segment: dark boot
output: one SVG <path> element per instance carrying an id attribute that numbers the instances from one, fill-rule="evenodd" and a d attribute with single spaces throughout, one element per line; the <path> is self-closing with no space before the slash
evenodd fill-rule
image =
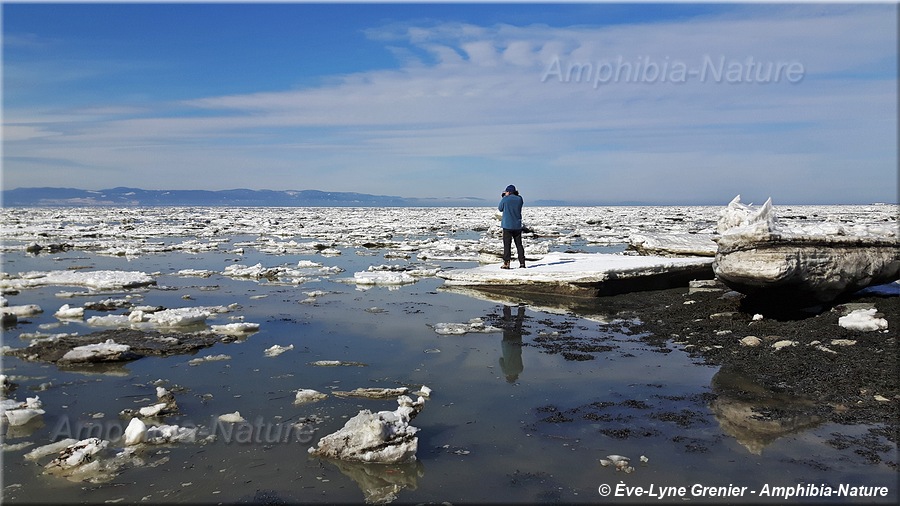
<path id="1" fill-rule="evenodd" d="M 501 269 L 510 269 L 510 263 L 509 261 L 506 261 L 502 264 Z"/>
<path id="2" fill-rule="evenodd" d="M 520 266 L 518 267 L 522 268 L 526 268 L 525 262 L 520 262 Z"/>

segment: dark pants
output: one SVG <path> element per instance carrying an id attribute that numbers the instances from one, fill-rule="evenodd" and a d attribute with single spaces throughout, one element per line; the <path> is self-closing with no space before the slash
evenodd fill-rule
<path id="1" fill-rule="evenodd" d="M 524 265 L 525 259 L 524 249 L 521 235 L 523 230 L 517 230 L 503 229 L 503 261 L 506 263 L 510 262 L 511 258 L 511 244 L 514 239 L 517 250 L 519 263 Z"/>

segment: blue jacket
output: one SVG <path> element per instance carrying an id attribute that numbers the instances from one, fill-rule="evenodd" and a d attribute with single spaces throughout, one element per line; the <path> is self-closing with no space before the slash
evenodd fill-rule
<path id="1" fill-rule="evenodd" d="M 511 230 L 520 230 L 523 228 L 522 223 L 522 209 L 524 202 L 522 196 L 511 194 L 502 198 L 497 209 L 502 212 L 501 228 Z"/>

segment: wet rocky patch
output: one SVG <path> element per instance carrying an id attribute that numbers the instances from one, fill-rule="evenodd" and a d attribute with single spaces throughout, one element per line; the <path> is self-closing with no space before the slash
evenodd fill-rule
<path id="1" fill-rule="evenodd" d="M 720 367 L 707 392 L 688 397 L 638 398 L 613 402 L 603 401 L 575 407 L 552 405 L 536 407 L 527 430 L 550 437 L 576 438 L 587 433 L 599 433 L 616 440 L 660 436 L 659 426 L 688 453 L 705 453 L 719 440 L 694 431 L 717 423 L 725 433 L 756 454 L 778 438 L 830 423 L 869 426 L 863 436 L 835 432 L 828 445 L 854 453 L 853 461 L 897 467 L 896 448 L 900 418 L 900 370 L 898 366 L 897 331 L 900 309 L 896 296 L 860 293 L 837 304 L 789 311 L 746 303 L 745 298 L 718 285 L 700 290 L 683 288 L 628 294 L 596 299 L 596 306 L 623 323 L 616 331 L 632 335 L 657 352 L 686 351 L 697 363 Z M 615 344 L 611 329 L 601 324 L 601 334 L 585 338 L 570 326 L 560 325 L 557 334 L 533 337 L 527 344 L 568 358 Z M 858 307 L 874 308 L 874 315 L 889 322 L 887 329 L 867 332 L 841 326 L 838 320 Z M 812 468 L 827 464 L 811 459 Z"/>
<path id="2" fill-rule="evenodd" d="M 233 341 L 236 337 L 208 332 L 186 333 L 136 330 L 132 329 L 110 329 L 83 335 L 57 335 L 32 341 L 26 348 L 5 349 L 5 354 L 25 360 L 54 363 L 61 365 L 80 365 L 104 362 L 124 362 L 138 359 L 147 356 L 167 356 L 192 353 L 217 343 Z M 72 352 L 92 346 L 99 346 L 110 342 L 122 347 L 117 354 L 115 349 L 106 354 L 93 356 L 83 355 L 83 360 L 71 360 Z"/>

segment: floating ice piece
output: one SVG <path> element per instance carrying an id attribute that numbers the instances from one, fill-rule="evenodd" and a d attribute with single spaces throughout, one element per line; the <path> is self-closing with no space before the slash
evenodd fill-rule
<path id="1" fill-rule="evenodd" d="M 358 284 L 367 285 L 401 285 L 415 283 L 418 279 L 404 272 L 377 271 L 375 272 L 358 272 L 354 273 L 354 282 Z"/>
<path id="2" fill-rule="evenodd" d="M 159 426 L 153 426 L 148 428 L 146 434 L 146 442 L 152 444 L 162 444 L 176 442 L 195 442 L 199 428 L 195 427 L 188 428 L 175 425 L 161 425 Z"/>
<path id="3" fill-rule="evenodd" d="M 644 234 L 632 234 L 629 239 L 629 248 L 645 255 L 680 256 L 706 256 L 711 257 L 715 255 L 717 246 L 713 239 L 713 234 L 658 234 L 654 235 Z"/>
<path id="4" fill-rule="evenodd" d="M 600 459 L 599 463 L 604 467 L 607 467 L 611 465 L 615 467 L 616 471 L 623 471 L 626 473 L 630 473 L 634 471 L 634 468 L 630 464 L 630 458 L 619 455 L 607 455 L 605 459 Z M 644 461 L 645 457 L 642 457 L 642 461 Z"/>
<path id="5" fill-rule="evenodd" d="M 126 416 L 137 416 L 143 418 L 150 418 L 159 416 L 165 414 L 169 414 L 178 411 L 178 407 L 173 394 L 164 388 L 160 387 L 156 387 L 157 402 L 149 406 L 143 407 L 137 410 L 129 409 L 123 410 L 119 415 Z"/>
<path id="6" fill-rule="evenodd" d="M 138 444 L 145 441 L 147 436 L 147 427 L 145 423 L 138 418 L 132 418 L 124 432 L 124 444 L 127 446 Z"/>
<path id="7" fill-rule="evenodd" d="M 86 323 L 91 326 L 108 327 L 128 327 L 135 321 L 128 315 L 106 315 L 104 316 L 93 316 L 87 319 Z"/>
<path id="8" fill-rule="evenodd" d="M 246 421 L 240 414 L 238 410 L 233 413 L 223 414 L 218 417 L 218 420 L 223 422 L 230 423 L 242 423 Z"/>
<path id="9" fill-rule="evenodd" d="M 73 438 L 69 438 L 58 441 L 36 448 L 24 455 L 25 460 L 38 460 L 45 456 L 58 453 L 68 447 L 78 442 L 78 440 Z"/>
<path id="10" fill-rule="evenodd" d="M 11 426 L 20 426 L 25 424 L 34 418 L 42 415 L 46 412 L 41 409 L 36 409 L 22 408 L 24 409 L 9 410 L 4 413 L 8 421 Z"/>
<path id="11" fill-rule="evenodd" d="M 39 314 L 43 312 L 42 308 L 38 305 L 34 304 L 28 304 L 30 305 L 10 306 L 0 308 L 0 312 L 7 314 L 11 314 L 17 317 L 27 317 Z"/>
<path id="12" fill-rule="evenodd" d="M 299 389 L 296 393 L 294 404 L 304 404 L 318 401 L 326 398 L 327 395 L 313 389 Z"/>
<path id="13" fill-rule="evenodd" d="M 238 323 L 233 323 L 221 325 L 211 325 L 211 329 L 214 333 L 229 335 L 242 335 L 259 331 L 260 324 L 256 323 L 242 322 L 236 322 Z"/>
<path id="14" fill-rule="evenodd" d="M 128 272 L 107 270 L 96 271 L 72 270 L 53 271 L 41 272 L 36 271 L 21 273 L 17 276 L 10 276 L 0 280 L 0 289 L 24 289 L 50 285 L 77 286 L 82 286 L 96 290 L 105 290 L 133 288 L 156 284 L 155 280 L 149 275 L 142 272 L 132 271 Z"/>
<path id="15" fill-rule="evenodd" d="M 431 326 L 437 334 L 446 335 L 460 335 L 468 333 L 483 333 L 502 332 L 502 329 L 484 324 L 483 320 L 479 318 L 474 318 L 465 323 L 437 323 Z"/>
<path id="16" fill-rule="evenodd" d="M 337 431 L 322 438 L 315 447 L 309 448 L 309 453 L 321 457 L 371 463 L 398 464 L 415 460 L 418 440 L 416 434 L 419 429 L 409 424 L 410 420 L 421 407 L 421 403 L 414 407 L 409 397 L 405 399 L 398 399 L 399 408 L 394 411 L 382 411 L 374 413 L 368 410 L 362 410 Z"/>
<path id="17" fill-rule="evenodd" d="M 59 308 L 54 315 L 56 317 L 59 319 L 79 319 L 83 318 L 84 314 L 84 307 L 71 307 L 68 303 Z"/>
<path id="18" fill-rule="evenodd" d="M 115 343 L 113 339 L 109 339 L 102 343 L 93 344 L 75 347 L 64 354 L 58 362 L 69 363 L 106 362 L 128 360 L 136 357 L 130 351 L 130 346 L 122 344 Z"/>
<path id="19" fill-rule="evenodd" d="M 57 457 L 44 467 L 49 472 L 51 472 L 70 469 L 90 462 L 93 458 L 93 456 L 108 446 L 109 441 L 96 438 L 89 438 L 77 442 L 64 448 Z"/>
<path id="20" fill-rule="evenodd" d="M 253 266 L 237 265 L 230 265 L 225 268 L 223 275 L 231 277 L 242 278 L 274 278 L 278 276 L 279 272 L 278 268 L 266 268 L 262 267 L 261 262 Z"/>
<path id="21" fill-rule="evenodd" d="M 350 361 L 330 360 L 321 360 L 308 363 L 311 365 L 323 367 L 341 367 L 339 366 L 347 367 L 354 366 L 359 367 L 363 367 L 367 365 L 367 364 L 359 362 Z"/>
<path id="22" fill-rule="evenodd" d="M 183 277 L 198 277 L 207 278 L 213 275 L 214 271 L 207 270 L 187 269 L 182 269 L 184 270 L 179 270 L 176 274 Z"/>
<path id="23" fill-rule="evenodd" d="M 873 308 L 869 309 L 859 309 L 852 311 L 848 314 L 839 318 L 838 322 L 841 327 L 851 330 L 867 332 L 871 331 L 884 330 L 888 328 L 888 323 L 886 319 L 876 317 L 876 309 Z"/>
<path id="24" fill-rule="evenodd" d="M 265 356 L 270 357 L 274 357 L 279 355 L 294 348 L 293 344 L 286 346 L 274 345 L 264 350 Z"/>
<path id="25" fill-rule="evenodd" d="M 187 363 L 192 366 L 207 362 L 218 361 L 230 360 L 231 356 L 224 354 L 220 354 L 216 355 L 211 355 L 198 358 L 192 359 Z"/>
<path id="26" fill-rule="evenodd" d="M 206 319 L 213 313 L 205 308 L 173 308 L 152 313 L 146 316 L 146 321 L 160 327 L 172 327 L 187 326 L 205 323 Z"/>
<path id="27" fill-rule="evenodd" d="M 27 424 L 29 421 L 46 413 L 42 408 L 42 404 L 38 396 L 26 398 L 26 402 L 19 402 L 12 399 L 4 399 L 0 404 L 0 420 L 6 420 L 12 426 L 19 426 Z"/>
<path id="28" fill-rule="evenodd" d="M 373 399 L 385 399 L 394 398 L 408 393 L 409 389 L 406 387 L 392 388 L 381 388 L 373 387 L 371 388 L 359 388 L 349 391 L 334 391 L 333 394 L 338 397 L 357 397 Z"/>
<path id="29" fill-rule="evenodd" d="M 430 395 L 432 391 L 432 389 L 427 386 L 423 385 L 422 385 L 418 392 L 413 392 L 417 395 L 428 398 Z"/>
<path id="30" fill-rule="evenodd" d="M 142 417 L 148 418 L 156 416 L 166 409 L 168 405 L 167 403 L 156 403 L 155 405 L 143 407 L 138 410 L 138 414 Z"/>

